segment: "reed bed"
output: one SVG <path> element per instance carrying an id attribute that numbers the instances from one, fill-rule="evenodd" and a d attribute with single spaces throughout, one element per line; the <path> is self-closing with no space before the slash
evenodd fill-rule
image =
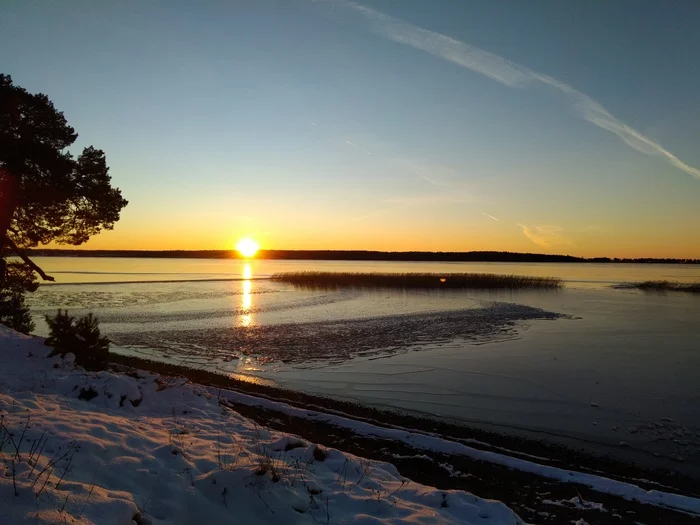
<path id="1" fill-rule="evenodd" d="M 660 292 L 667 291 L 677 291 L 695 293 L 700 293 L 700 282 L 690 283 L 685 283 L 674 281 L 643 281 L 645 282 L 627 283 L 613 286 L 614 288 L 629 289 L 638 289 L 646 291 L 656 291 Z"/>
<path id="2" fill-rule="evenodd" d="M 423 289 L 560 289 L 563 285 L 563 281 L 555 277 L 537 277 L 516 275 L 473 273 L 360 273 L 305 271 L 301 272 L 291 272 L 277 273 L 272 276 L 272 280 L 291 284 L 299 287 L 316 288 L 374 288 Z"/>

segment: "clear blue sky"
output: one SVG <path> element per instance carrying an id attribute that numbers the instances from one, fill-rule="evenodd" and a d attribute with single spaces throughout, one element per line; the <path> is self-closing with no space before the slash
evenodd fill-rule
<path id="1" fill-rule="evenodd" d="M 130 202 L 116 228 L 89 241 L 87 248 L 230 248 L 241 236 L 253 236 L 266 248 L 297 248 L 469 250 L 478 249 L 560 252 L 584 255 L 700 257 L 700 5 L 697 1 L 511 2 L 386 0 L 355 3 L 332 0 L 150 1 L 121 2 L 5 0 L 0 8 L 0 69 L 29 90 L 47 93 L 80 134 L 79 146 L 92 144 L 105 150 L 114 180 Z"/>

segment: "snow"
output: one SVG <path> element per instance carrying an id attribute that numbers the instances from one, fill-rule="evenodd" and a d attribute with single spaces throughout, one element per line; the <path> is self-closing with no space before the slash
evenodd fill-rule
<path id="1" fill-rule="evenodd" d="M 71 359 L 50 358 L 42 339 L 24 336 L 0 326 L 0 523 L 152 524 L 181 523 L 309 524 L 313 523 L 518 524 L 523 522 L 501 502 L 485 500 L 463 491 L 442 491 L 403 479 L 393 465 L 323 448 L 291 435 L 267 430 L 223 405 L 205 389 L 181 380 L 168 380 L 143 371 L 131 376 L 105 372 L 87 373 L 73 366 Z"/>
<path id="2" fill-rule="evenodd" d="M 546 499 L 542 500 L 543 504 L 563 507 L 574 508 L 580 510 L 596 510 L 602 512 L 607 512 L 602 503 L 599 503 L 585 500 L 577 495 L 571 498 L 564 500 L 552 500 Z"/>
<path id="3" fill-rule="evenodd" d="M 211 387 L 211 392 L 218 392 L 221 398 L 237 403 L 266 408 L 278 411 L 291 416 L 313 419 L 349 429 L 359 434 L 402 442 L 418 450 L 455 455 L 463 455 L 479 461 L 484 461 L 505 466 L 512 469 L 537 475 L 561 482 L 581 484 L 600 492 L 647 504 L 673 509 L 694 515 L 700 515 L 700 499 L 657 490 L 647 490 L 636 485 L 592 474 L 563 469 L 468 446 L 462 443 L 448 440 L 435 435 L 402 429 L 381 427 L 368 422 L 351 419 L 338 415 L 319 412 L 295 407 L 279 402 L 230 391 L 220 391 Z"/>
<path id="4" fill-rule="evenodd" d="M 466 474 L 457 469 L 455 469 L 453 465 L 447 462 L 442 462 L 438 465 L 447 471 L 451 477 L 467 478 L 473 476 L 470 474 Z"/>

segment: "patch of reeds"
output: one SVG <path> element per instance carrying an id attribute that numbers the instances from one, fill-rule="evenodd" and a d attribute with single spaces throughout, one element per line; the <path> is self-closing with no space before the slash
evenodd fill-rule
<path id="1" fill-rule="evenodd" d="M 700 293 L 700 282 L 690 283 L 685 283 L 674 281 L 668 281 L 663 280 L 659 281 L 649 281 L 630 283 L 625 283 L 613 286 L 614 288 L 623 289 L 639 289 L 645 291 L 655 291 L 659 292 L 670 291 L 675 291 L 695 293 Z"/>
<path id="2" fill-rule="evenodd" d="M 515 275 L 476 273 L 366 273 L 304 271 L 302 272 L 291 272 L 277 273 L 272 276 L 272 280 L 291 284 L 299 287 L 332 289 L 337 288 L 379 288 L 418 289 L 560 289 L 563 285 L 563 281 L 555 277 L 539 277 Z"/>

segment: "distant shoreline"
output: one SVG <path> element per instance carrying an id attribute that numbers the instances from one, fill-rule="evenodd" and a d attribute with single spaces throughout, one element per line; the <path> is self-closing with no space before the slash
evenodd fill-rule
<path id="1" fill-rule="evenodd" d="M 526 263 L 540 262 L 553 263 L 623 263 L 646 264 L 700 264 L 700 259 L 666 258 L 614 258 L 604 257 L 586 258 L 567 255 L 485 251 L 453 252 L 426 252 L 422 251 L 392 252 L 357 250 L 261 250 L 254 258 L 266 260 L 313 260 L 336 261 L 392 261 L 415 262 L 503 262 Z M 190 258 L 213 259 L 244 259 L 234 250 L 90 250 L 62 249 L 34 249 L 29 252 L 34 256 L 65 257 L 112 257 L 135 258 Z"/>

